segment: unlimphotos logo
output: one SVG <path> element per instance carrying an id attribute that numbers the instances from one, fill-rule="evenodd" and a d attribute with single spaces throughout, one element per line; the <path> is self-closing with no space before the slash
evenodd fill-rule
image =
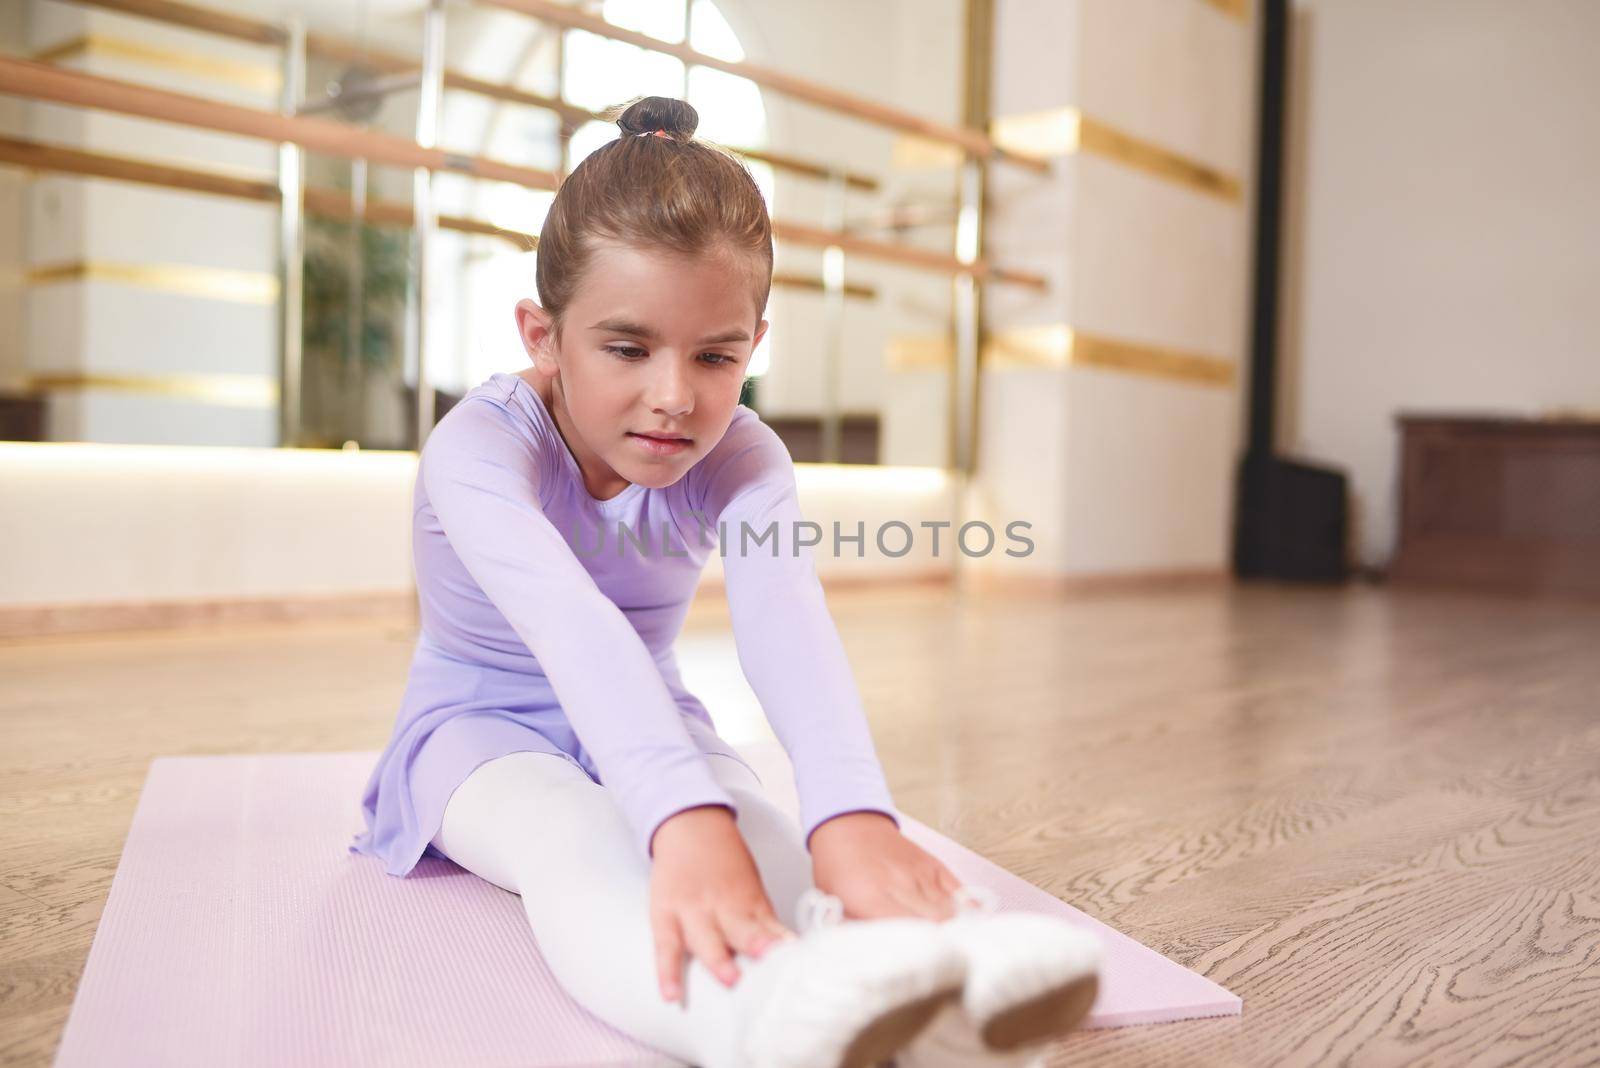
<path id="1" fill-rule="evenodd" d="M 833 521 L 830 539 L 821 524 L 806 519 L 783 523 L 775 519 L 760 527 L 741 519 L 736 526 L 724 520 L 714 521 L 703 512 L 693 511 L 700 546 L 709 549 L 714 543 L 720 556 L 797 556 L 814 548 L 841 558 L 851 546 L 857 559 L 866 557 L 869 540 L 866 521 L 857 521 L 851 533 L 841 521 Z M 878 554 L 893 558 L 904 557 L 918 548 L 919 537 L 925 540 L 925 548 L 934 559 L 949 551 L 950 545 L 967 557 L 984 557 L 997 550 L 1000 540 L 990 523 L 969 520 L 951 533 L 953 522 L 946 520 L 920 520 L 916 526 L 898 519 L 879 523 L 869 539 Z M 630 550 L 641 556 L 686 558 L 692 555 L 675 522 L 663 519 L 658 540 L 647 525 L 640 530 L 619 519 L 609 543 L 618 559 Z M 575 523 L 565 536 L 576 556 L 595 557 L 607 552 L 608 538 L 605 526 L 594 526 L 586 533 Z M 1006 556 L 1025 557 L 1034 552 L 1034 541 L 1021 532 L 1033 529 L 1031 523 L 1018 520 L 1005 524 Z"/>

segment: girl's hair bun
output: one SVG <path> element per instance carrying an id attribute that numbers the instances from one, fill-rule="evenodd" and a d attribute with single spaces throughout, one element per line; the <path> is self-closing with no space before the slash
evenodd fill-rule
<path id="1" fill-rule="evenodd" d="M 679 141 L 691 139 L 698 125 L 698 114 L 692 106 L 683 100 L 659 96 L 635 98 L 625 104 L 617 105 L 603 113 L 606 118 L 616 122 L 624 136 L 650 134 L 660 131 Z"/>

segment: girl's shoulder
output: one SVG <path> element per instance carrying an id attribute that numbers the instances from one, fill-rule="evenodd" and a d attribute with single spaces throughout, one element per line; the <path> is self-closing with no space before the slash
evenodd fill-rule
<path id="1" fill-rule="evenodd" d="M 528 404 L 518 403 L 517 388 L 520 381 L 516 376 L 497 372 L 481 383 L 464 392 L 439 419 L 429 437 L 430 443 L 437 430 L 446 425 L 492 417 L 491 409 L 500 408 L 505 415 L 527 415 Z"/>
<path id="2" fill-rule="evenodd" d="M 553 429 L 531 387 L 513 374 L 496 373 L 461 396 L 439 420 L 421 449 L 422 467 L 456 466 L 492 456 L 499 462 L 517 463 L 537 484 L 545 485 L 551 472 L 551 436 Z"/>
<path id="3" fill-rule="evenodd" d="M 542 443 L 554 428 L 553 421 L 535 389 L 518 375 L 497 371 L 483 382 L 467 391 L 440 420 L 440 425 L 460 413 L 460 420 L 483 419 L 510 420 L 532 443 Z"/>

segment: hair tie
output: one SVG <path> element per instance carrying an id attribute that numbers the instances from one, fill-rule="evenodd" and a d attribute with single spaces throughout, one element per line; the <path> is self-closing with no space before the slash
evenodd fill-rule
<path id="1" fill-rule="evenodd" d="M 635 136 L 653 136 L 651 135 L 666 137 L 670 139 L 671 135 L 666 130 L 659 130 L 641 132 Z"/>

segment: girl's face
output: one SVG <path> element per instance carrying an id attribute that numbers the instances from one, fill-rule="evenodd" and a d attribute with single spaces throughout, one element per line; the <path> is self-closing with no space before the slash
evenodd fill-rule
<path id="1" fill-rule="evenodd" d="M 582 284 L 568 307 L 559 345 L 551 332 L 549 313 L 529 299 L 516 304 L 517 329 L 535 366 L 519 375 L 539 392 L 584 475 L 587 491 L 596 499 L 610 499 L 634 483 L 660 489 L 676 482 L 723 437 L 736 408 L 751 356 L 769 324 L 753 322 L 750 277 L 730 256 L 689 257 L 606 242 L 596 247 Z"/>

